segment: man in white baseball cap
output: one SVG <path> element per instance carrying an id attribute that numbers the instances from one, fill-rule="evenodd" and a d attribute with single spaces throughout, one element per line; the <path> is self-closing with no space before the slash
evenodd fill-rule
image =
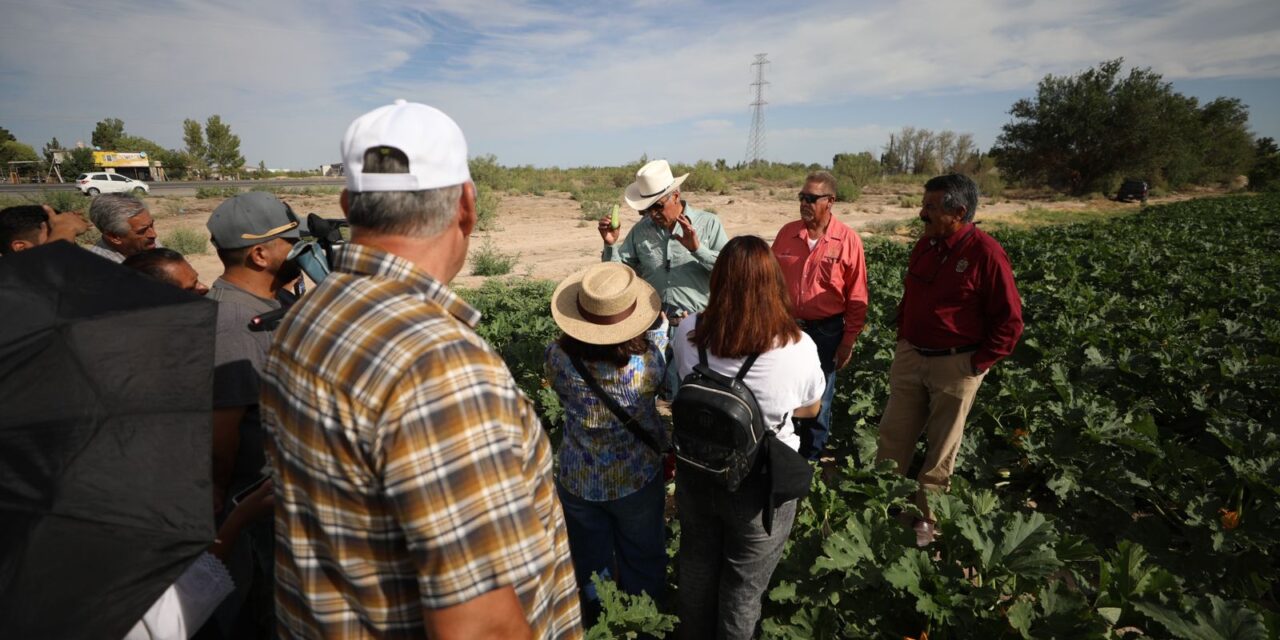
<path id="1" fill-rule="evenodd" d="M 446 286 L 465 263 L 469 236 L 476 223 L 475 188 L 470 179 L 465 138 L 455 121 L 434 107 L 400 100 L 362 115 L 350 125 L 341 143 L 348 185 L 340 198 L 353 232 L 349 243 L 337 252 L 334 271 L 291 310 L 278 328 L 263 379 L 262 408 L 273 435 L 271 453 L 277 490 L 277 622 L 281 637 L 577 638 L 583 634 L 564 518 L 553 481 L 551 448 L 531 406 L 500 357 L 473 331 L 480 314 Z"/>

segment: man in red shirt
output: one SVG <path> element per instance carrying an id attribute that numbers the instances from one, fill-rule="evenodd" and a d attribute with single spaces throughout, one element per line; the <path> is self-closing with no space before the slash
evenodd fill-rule
<path id="1" fill-rule="evenodd" d="M 973 225 L 978 199 L 977 185 L 965 175 L 937 176 L 926 183 L 921 217 L 926 229 L 910 256 L 903 297 L 897 313 L 898 343 L 890 374 L 890 395 L 879 426 L 877 460 L 894 459 L 900 473 L 906 474 L 922 431 L 928 444 L 926 458 L 918 476 L 922 489 L 916 498 L 924 518 L 914 522 L 918 545 L 924 546 L 933 540 L 933 524 L 924 491 L 946 489 L 961 442 L 965 421 L 983 377 L 993 364 L 1011 353 L 1023 330 L 1021 303 L 1007 255 L 996 240 Z"/>
<path id="2" fill-rule="evenodd" d="M 819 171 L 808 175 L 800 194 L 800 219 L 784 225 L 775 238 L 771 249 L 780 264 L 789 291 L 794 314 L 802 329 L 814 340 L 826 379 L 826 389 L 817 418 L 794 419 L 796 430 L 801 438 L 800 453 L 812 461 L 818 459 L 830 434 L 831 404 L 835 388 L 836 371 L 846 366 L 850 360 L 854 344 L 865 323 L 868 297 L 865 264 L 862 243 L 857 233 L 833 217 L 832 209 L 836 196 L 836 180 L 829 172 Z"/>

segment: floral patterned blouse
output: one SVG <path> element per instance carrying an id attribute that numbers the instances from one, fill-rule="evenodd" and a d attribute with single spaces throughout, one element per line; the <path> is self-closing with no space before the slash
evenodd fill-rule
<path id="1" fill-rule="evenodd" d="M 546 348 L 545 375 L 564 407 L 565 423 L 562 442 L 558 455 L 558 480 L 563 489 L 587 501 L 606 501 L 625 497 L 646 486 L 662 468 L 662 457 L 623 426 L 618 419 L 578 374 L 568 356 L 556 341 Z M 583 361 L 601 386 L 614 397 L 625 411 L 634 416 L 641 427 L 665 447 L 669 437 L 656 409 L 655 397 L 664 379 L 667 363 L 665 352 L 669 339 L 666 322 L 661 327 L 645 332 L 650 348 L 642 355 L 634 355 L 624 368 L 615 368 L 611 363 Z"/>

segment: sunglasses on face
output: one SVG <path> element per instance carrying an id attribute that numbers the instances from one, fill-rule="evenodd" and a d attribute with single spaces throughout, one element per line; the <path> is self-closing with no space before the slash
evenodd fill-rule
<path id="1" fill-rule="evenodd" d="M 670 196 L 665 196 L 660 198 L 640 213 L 650 215 L 658 213 L 665 207 L 665 202 Z"/>
<path id="2" fill-rule="evenodd" d="M 825 198 L 830 198 L 834 201 L 835 196 L 830 194 L 813 194 L 805 192 L 800 192 L 797 197 L 801 202 L 809 204 L 814 204 Z"/>

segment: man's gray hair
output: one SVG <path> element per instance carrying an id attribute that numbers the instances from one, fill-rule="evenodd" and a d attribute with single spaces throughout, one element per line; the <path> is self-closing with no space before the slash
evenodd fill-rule
<path id="1" fill-rule="evenodd" d="M 966 210 L 962 222 L 972 222 L 975 216 L 978 205 L 979 194 L 977 184 L 970 178 L 962 174 L 950 174 L 931 178 L 924 186 L 925 192 L 943 192 L 942 206 L 945 210 L 952 211 L 962 207 Z"/>
<path id="2" fill-rule="evenodd" d="M 805 184 L 815 182 L 823 185 L 834 195 L 838 192 L 837 181 L 833 174 L 824 170 L 820 170 L 809 173 L 805 179 Z"/>
<path id="3" fill-rule="evenodd" d="M 90 220 L 101 233 L 109 233 L 120 236 L 130 233 L 131 229 L 128 220 L 146 211 L 147 207 L 140 199 L 124 194 L 104 194 L 96 197 L 91 204 L 89 210 Z"/>
<path id="4" fill-rule="evenodd" d="M 386 234 L 425 237 L 433 236 L 445 230 L 453 219 L 463 188 L 461 184 L 419 191 L 350 192 L 347 218 L 351 225 Z M 409 173 L 407 156 L 398 149 L 387 147 L 378 147 L 365 151 L 363 173 Z"/>

